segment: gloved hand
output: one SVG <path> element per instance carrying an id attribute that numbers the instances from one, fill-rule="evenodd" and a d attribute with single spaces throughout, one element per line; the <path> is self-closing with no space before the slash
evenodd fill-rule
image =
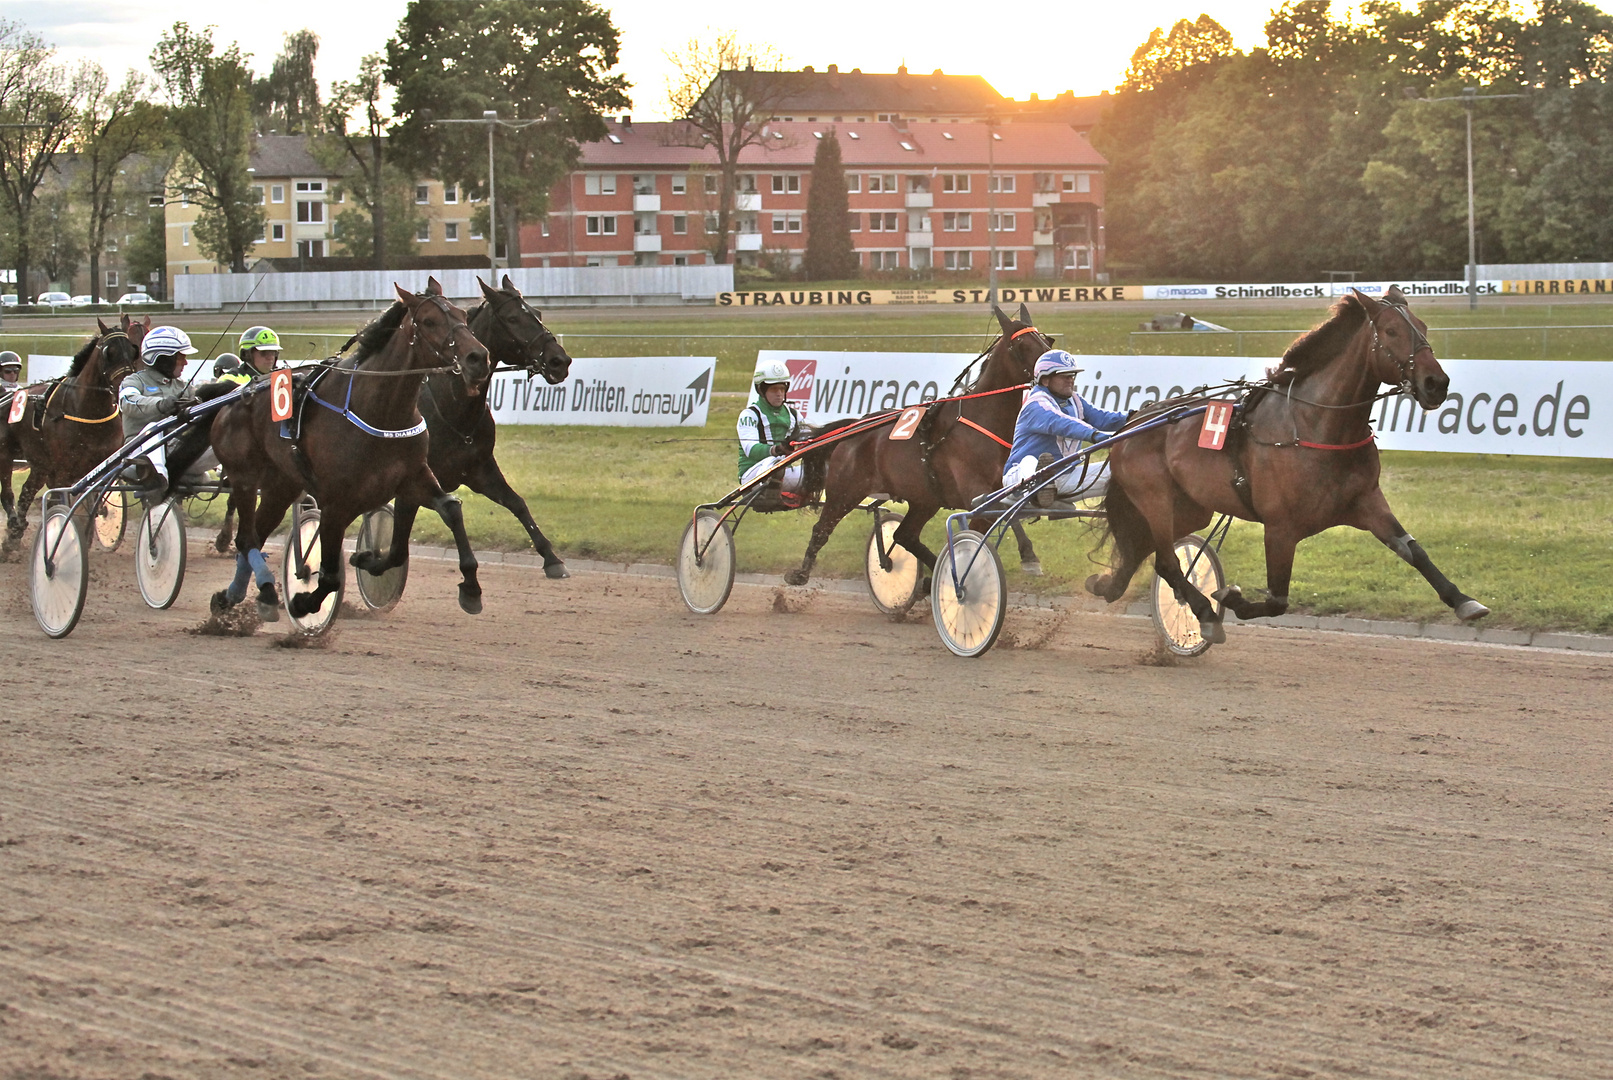
<path id="1" fill-rule="evenodd" d="M 182 399 L 177 398 L 164 400 L 159 407 L 160 414 L 164 416 L 171 416 L 175 415 L 183 408 Z"/>
<path id="2" fill-rule="evenodd" d="M 792 449 L 788 442 L 779 442 L 772 445 L 770 449 L 772 455 L 777 456 L 784 456 L 789 454 Z"/>

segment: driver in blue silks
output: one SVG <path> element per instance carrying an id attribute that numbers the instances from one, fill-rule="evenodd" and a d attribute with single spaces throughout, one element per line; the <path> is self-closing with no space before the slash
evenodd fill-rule
<path id="1" fill-rule="evenodd" d="M 1075 376 L 1081 372 L 1073 355 L 1056 348 L 1041 355 L 1034 368 L 1035 385 L 1027 394 L 1016 422 L 1014 438 L 1005 469 L 1004 486 L 1019 485 L 1041 468 L 1075 451 L 1083 443 L 1097 440 L 1101 433 L 1117 432 L 1124 424 L 1128 414 L 1099 409 L 1075 393 Z M 1070 500 L 1101 497 L 1107 490 L 1107 460 L 1084 470 L 1077 465 L 1037 493 L 1035 504 L 1044 508 L 1051 506 L 1056 498 Z"/>

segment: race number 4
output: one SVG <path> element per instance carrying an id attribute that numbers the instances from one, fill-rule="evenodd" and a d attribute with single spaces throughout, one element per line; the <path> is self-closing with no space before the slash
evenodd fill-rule
<path id="1" fill-rule="evenodd" d="M 888 437 L 891 441 L 903 441 L 911 438 L 922 420 L 927 410 L 923 405 L 906 409 L 899 417 Z"/>
<path id="2" fill-rule="evenodd" d="M 271 419 L 276 422 L 289 420 L 293 412 L 292 376 L 290 371 L 279 370 L 272 373 L 270 380 L 270 397 Z"/>
<path id="3" fill-rule="evenodd" d="M 24 390 L 14 390 L 8 417 L 8 423 L 16 423 L 20 421 L 26 412 L 28 396 Z"/>
<path id="4" fill-rule="evenodd" d="M 1219 451 L 1224 448 L 1234 406 L 1234 402 L 1222 401 L 1212 401 L 1207 404 L 1203 419 L 1198 445 L 1202 448 Z"/>

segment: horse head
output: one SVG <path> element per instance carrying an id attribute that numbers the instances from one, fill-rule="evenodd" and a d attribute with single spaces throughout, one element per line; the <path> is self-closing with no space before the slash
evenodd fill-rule
<path id="1" fill-rule="evenodd" d="M 1004 351 L 1012 373 L 1002 381 L 1003 385 L 1031 381 L 1036 362 L 1045 352 L 1053 347 L 1053 336 L 1045 334 L 1035 327 L 1027 307 L 1022 303 L 1015 317 L 1010 317 L 994 303 L 991 308 L 1002 329 L 998 347 L 994 352 Z"/>
<path id="2" fill-rule="evenodd" d="M 543 323 L 538 312 L 530 306 L 509 277 L 505 274 L 501 288 L 495 289 L 478 278 L 478 282 L 494 320 L 494 327 L 519 354 L 519 360 L 509 361 L 524 367 L 530 375 L 541 375 L 550 385 L 562 382 L 568 375 L 572 359 L 555 336 Z"/>
<path id="3" fill-rule="evenodd" d="M 412 293 L 395 284 L 395 288 L 413 326 L 408 367 L 449 366 L 462 375 L 468 391 L 474 396 L 481 393 L 492 373 L 488 351 L 469 329 L 465 312 L 442 296 L 440 285 L 434 277 L 429 279 L 426 291 L 420 294 Z M 424 345 L 426 353 L 424 363 L 415 363 Z"/>
<path id="4" fill-rule="evenodd" d="M 1446 399 L 1450 380 L 1438 361 L 1426 336 L 1427 324 L 1410 312 L 1408 300 L 1397 286 L 1391 286 L 1380 302 L 1352 288 L 1351 295 L 1364 314 L 1371 338 L 1368 360 L 1369 369 L 1379 382 L 1398 386 L 1402 392 L 1411 394 L 1423 409 L 1434 409 Z"/>

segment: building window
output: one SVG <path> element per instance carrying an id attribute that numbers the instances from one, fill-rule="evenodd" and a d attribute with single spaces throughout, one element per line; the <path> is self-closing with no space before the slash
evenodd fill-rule
<path id="1" fill-rule="evenodd" d="M 1011 175 L 995 175 L 990 178 L 989 190 L 998 193 L 1013 193 L 1016 189 L 1016 176 Z"/>
<path id="2" fill-rule="evenodd" d="M 118 240 L 114 237 L 108 237 L 105 242 L 105 251 L 109 253 L 116 253 L 118 250 Z"/>
<path id="3" fill-rule="evenodd" d="M 720 193 L 720 177 L 714 174 L 706 173 L 703 178 L 703 189 L 705 194 L 710 195 L 716 195 Z"/>
<path id="4" fill-rule="evenodd" d="M 255 201 L 258 205 L 264 204 L 266 195 L 265 188 L 261 185 L 254 185 L 253 189 Z"/>
<path id="5" fill-rule="evenodd" d="M 972 231 L 972 214 L 968 212 L 957 213 L 953 212 L 945 212 L 943 216 L 943 232 L 967 232 Z"/>
<path id="6" fill-rule="evenodd" d="M 966 271 L 972 269 L 972 251 L 945 251 L 944 256 L 944 269 L 949 270 L 959 270 Z"/>
<path id="7" fill-rule="evenodd" d="M 942 192 L 947 193 L 970 193 L 970 174 L 947 174 L 942 176 Z"/>
<path id="8" fill-rule="evenodd" d="M 869 225 L 870 231 L 881 231 L 894 232 L 898 230 L 898 213 L 870 213 L 869 218 Z"/>
<path id="9" fill-rule="evenodd" d="M 545 216 L 540 222 L 540 233 L 542 237 L 546 238 L 550 236 L 550 228 L 548 219 Z"/>
<path id="10" fill-rule="evenodd" d="M 784 214 L 774 213 L 772 217 L 772 232 L 777 233 L 800 233 L 802 229 L 802 216 L 798 214 Z"/>
<path id="11" fill-rule="evenodd" d="M 325 221 L 324 202 L 306 201 L 298 201 L 296 221 L 301 224 L 319 224 Z"/>
<path id="12" fill-rule="evenodd" d="M 1075 175 L 1075 190 L 1079 193 L 1087 193 L 1091 191 L 1091 174 L 1083 173 Z"/>
<path id="13" fill-rule="evenodd" d="M 105 271 L 105 283 L 107 288 L 116 288 L 119 284 L 119 272 L 114 270 Z"/>
<path id="14" fill-rule="evenodd" d="M 586 221 L 586 235 L 615 235 L 617 230 L 615 216 L 587 216 Z"/>
<path id="15" fill-rule="evenodd" d="M 900 268 L 900 251 L 875 251 L 870 253 L 870 268 L 877 271 L 884 270 L 896 270 Z"/>
<path id="16" fill-rule="evenodd" d="M 1011 250 L 997 252 L 997 269 L 1002 270 L 1013 270 L 1017 269 L 1017 253 Z"/>
<path id="17" fill-rule="evenodd" d="M 296 243 L 296 253 L 299 258 L 317 258 L 324 257 L 324 240 L 303 240 Z"/>
<path id="18" fill-rule="evenodd" d="M 270 239 L 274 241 L 285 241 L 285 225 L 281 223 L 277 223 L 270 226 Z"/>
<path id="19" fill-rule="evenodd" d="M 989 215 L 989 222 L 988 231 L 999 232 L 1014 232 L 1017 227 L 1017 216 L 1014 212 Z"/>
<path id="20" fill-rule="evenodd" d="M 684 266 L 688 265 L 688 258 L 684 255 L 673 255 L 673 266 Z"/>
<path id="21" fill-rule="evenodd" d="M 796 174 L 773 174 L 772 179 L 772 193 L 777 194 L 799 194 L 801 190 L 801 176 Z"/>
<path id="22" fill-rule="evenodd" d="M 719 216 L 715 213 L 708 213 L 704 215 L 703 228 L 704 232 L 708 234 L 716 234 L 719 230 Z"/>
<path id="23" fill-rule="evenodd" d="M 285 202 L 285 186 L 277 184 L 270 187 L 270 202 L 278 204 Z"/>
<path id="24" fill-rule="evenodd" d="M 889 192 L 893 193 L 899 190 L 896 183 L 896 176 L 892 174 L 870 174 L 868 178 L 868 192 L 873 193 Z"/>
<path id="25" fill-rule="evenodd" d="M 430 241 L 430 222 L 423 222 L 417 227 L 416 238 L 417 242 L 425 243 Z"/>
<path id="26" fill-rule="evenodd" d="M 459 239 L 459 224 L 456 222 L 447 222 L 444 227 L 444 240 L 448 242 L 457 242 Z"/>
<path id="27" fill-rule="evenodd" d="M 852 212 L 848 214 L 848 232 L 861 232 L 862 214 L 857 212 Z"/>
<path id="28" fill-rule="evenodd" d="M 181 230 L 182 246 L 190 246 L 190 226 L 186 225 L 182 225 Z"/>
<path id="29" fill-rule="evenodd" d="M 457 185 L 447 183 L 444 187 L 444 195 L 443 200 L 445 204 L 453 205 L 459 202 Z"/>
<path id="30" fill-rule="evenodd" d="M 481 240 L 485 239 L 484 235 L 479 223 L 474 221 L 470 224 L 469 233 L 471 240 Z"/>
<path id="31" fill-rule="evenodd" d="M 679 214 L 681 215 L 672 215 L 672 230 L 675 235 L 683 235 L 687 233 L 688 216 Z"/>
<path id="32" fill-rule="evenodd" d="M 415 186 L 414 202 L 418 205 L 424 205 L 429 204 L 430 189 L 428 184 L 419 184 Z"/>
<path id="33" fill-rule="evenodd" d="M 153 207 L 160 207 L 164 205 L 164 196 L 161 194 L 153 194 L 148 197 L 148 206 Z"/>
<path id="34" fill-rule="evenodd" d="M 861 184 L 862 178 L 861 174 L 848 174 L 846 177 L 846 186 L 847 192 L 851 194 L 860 193 L 862 189 Z"/>
<path id="35" fill-rule="evenodd" d="M 306 180 L 295 182 L 295 190 L 299 193 L 323 193 L 325 190 L 325 184 L 323 180 Z"/>
<path id="36" fill-rule="evenodd" d="M 592 196 L 616 194 L 616 176 L 612 174 L 586 174 L 585 179 L 585 194 Z"/>
<path id="37" fill-rule="evenodd" d="M 671 184 L 670 189 L 672 195 L 685 195 L 687 191 L 687 175 L 683 174 L 676 174 L 671 177 Z"/>
<path id="38" fill-rule="evenodd" d="M 262 228 L 260 228 L 259 233 L 254 242 L 257 243 L 262 243 L 267 242 L 267 227 L 266 225 Z"/>

